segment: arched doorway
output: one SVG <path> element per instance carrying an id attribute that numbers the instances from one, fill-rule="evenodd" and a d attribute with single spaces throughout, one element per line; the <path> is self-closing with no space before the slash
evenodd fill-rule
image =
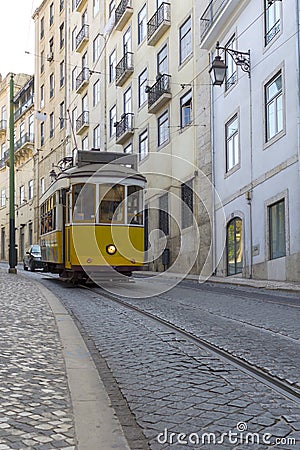
<path id="1" fill-rule="evenodd" d="M 242 272 L 243 264 L 243 242 L 242 221 L 239 217 L 235 217 L 228 223 L 227 228 L 226 242 L 227 244 L 227 276 L 237 274 Z"/>

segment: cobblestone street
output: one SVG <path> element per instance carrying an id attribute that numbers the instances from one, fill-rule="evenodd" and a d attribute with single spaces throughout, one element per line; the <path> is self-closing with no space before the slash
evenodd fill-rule
<path id="1" fill-rule="evenodd" d="M 29 279 L 9 275 L 0 269 L 0 296 L 1 300 L 0 331 L 1 336 L 0 347 L 0 450 L 7 450 L 13 449 L 26 450 L 32 449 L 41 450 L 56 449 L 67 450 L 75 450 L 74 426 L 73 417 L 65 371 L 65 364 L 54 318 L 46 299 L 42 298 L 35 285 Z"/>
<path id="2" fill-rule="evenodd" d="M 222 433 L 241 431 L 241 425 L 250 432 L 260 435 L 249 448 L 272 449 L 275 444 L 278 449 L 298 448 L 299 442 L 300 405 L 216 356 L 159 325 L 151 319 L 140 317 L 138 313 L 126 309 L 96 293 L 80 289 L 72 291 L 72 296 L 68 295 L 68 288 L 61 289 L 54 281 L 43 281 L 55 292 L 81 323 L 86 335 L 93 340 L 100 354 L 104 357 L 130 408 L 148 440 L 151 449 L 170 448 L 200 448 L 200 444 L 195 441 L 180 445 L 177 440 L 179 435 L 201 437 L 205 433 L 215 433 L 218 439 L 215 444 L 206 442 L 203 448 L 245 449 L 241 442 L 218 441 Z M 275 368 L 280 360 L 279 370 L 295 370 L 291 373 L 296 379 L 297 351 L 297 327 L 294 309 L 265 304 L 256 299 L 243 299 L 243 295 L 222 297 L 217 293 L 187 290 L 179 287 L 157 298 L 131 301 L 167 317 L 182 327 L 207 336 L 226 348 L 235 342 L 235 348 L 250 361 L 255 358 L 262 367 L 272 361 Z M 281 334 L 276 333 L 279 322 L 283 323 Z M 277 347 L 284 344 L 283 351 L 279 353 Z M 269 440 L 263 442 L 264 436 L 269 436 Z M 290 353 L 285 355 L 290 344 Z M 291 354 L 294 358 L 288 362 Z"/>

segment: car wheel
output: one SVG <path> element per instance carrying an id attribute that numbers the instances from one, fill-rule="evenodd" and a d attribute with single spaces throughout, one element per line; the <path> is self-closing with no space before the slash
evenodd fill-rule
<path id="1" fill-rule="evenodd" d="M 35 267 L 33 262 L 31 262 L 30 265 L 30 271 L 33 272 L 35 271 Z"/>
<path id="2" fill-rule="evenodd" d="M 23 265 L 24 271 L 28 271 L 28 267 L 26 266 L 24 262 L 23 261 Z"/>

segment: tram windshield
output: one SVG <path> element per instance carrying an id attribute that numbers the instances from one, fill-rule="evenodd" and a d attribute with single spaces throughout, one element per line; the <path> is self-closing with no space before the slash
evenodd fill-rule
<path id="1" fill-rule="evenodd" d="M 95 222 L 95 185 L 86 183 L 87 184 L 78 184 L 73 186 L 73 218 L 74 222 Z"/>
<path id="2" fill-rule="evenodd" d="M 100 223 L 124 223 L 124 206 L 125 190 L 125 186 L 121 185 L 100 185 L 100 204 L 99 209 L 100 219 Z"/>

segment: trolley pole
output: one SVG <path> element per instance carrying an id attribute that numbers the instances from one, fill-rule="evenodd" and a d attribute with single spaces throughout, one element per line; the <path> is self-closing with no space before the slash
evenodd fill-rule
<path id="1" fill-rule="evenodd" d="M 10 111 L 9 126 L 10 136 L 9 159 L 10 166 L 9 171 L 9 268 L 8 272 L 16 274 L 17 272 L 16 266 L 17 262 L 17 253 L 15 241 L 15 189 L 14 166 L 14 100 L 14 76 L 15 75 L 11 74 L 10 83 Z"/>

